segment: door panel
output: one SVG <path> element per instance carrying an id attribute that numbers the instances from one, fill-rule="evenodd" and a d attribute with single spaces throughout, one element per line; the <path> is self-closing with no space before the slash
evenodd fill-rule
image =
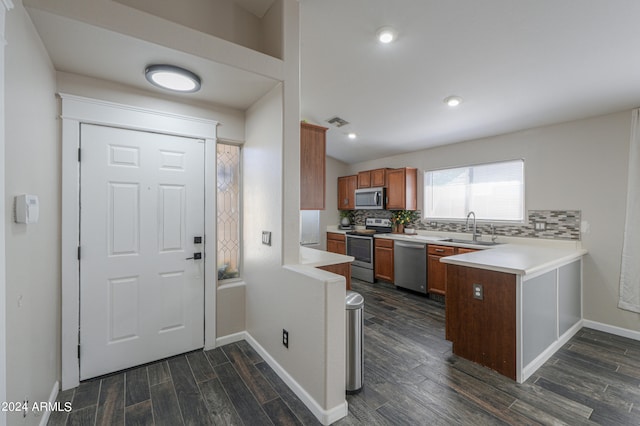
<path id="1" fill-rule="evenodd" d="M 80 196 L 81 200 L 80 323 L 80 339 L 81 345 L 80 376 L 82 380 L 142 364 L 202 347 L 204 342 L 204 260 L 190 260 L 195 249 L 192 238 L 204 234 L 204 142 L 193 139 L 129 130 L 82 124 L 81 129 L 82 152 Z"/>

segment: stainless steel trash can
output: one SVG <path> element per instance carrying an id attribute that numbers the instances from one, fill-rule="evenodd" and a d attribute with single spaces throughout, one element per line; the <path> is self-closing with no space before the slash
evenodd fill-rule
<path id="1" fill-rule="evenodd" d="M 350 394 L 359 392 L 363 385 L 363 317 L 364 299 L 362 295 L 353 291 L 347 291 L 345 300 L 346 308 L 346 393 Z"/>

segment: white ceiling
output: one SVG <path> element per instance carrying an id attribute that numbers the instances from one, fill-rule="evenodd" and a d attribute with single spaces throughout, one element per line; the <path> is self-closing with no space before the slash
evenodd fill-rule
<path id="1" fill-rule="evenodd" d="M 331 156 L 350 163 L 539 126 L 632 108 L 640 105 L 640 55 L 635 45 L 640 38 L 640 1 L 633 0 L 311 0 L 301 0 L 301 118 L 321 125 L 336 114 L 352 124 L 328 132 L 327 152 Z M 178 63 L 203 76 L 203 90 L 184 99 L 220 104 L 244 110 L 276 84 L 274 80 L 222 64 L 37 9 L 28 10 L 57 69 L 117 82 L 145 90 L 155 90 L 144 79 L 143 70 L 149 63 Z M 387 46 L 375 42 L 375 30 L 388 24 L 398 31 L 398 40 Z M 258 16 L 274 0 L 234 0 Z M 464 103 L 453 111 L 441 101 L 450 94 L 464 97 Z M 348 140 L 346 134 L 352 130 L 360 136 L 354 141 Z"/>
<path id="2" fill-rule="evenodd" d="M 301 77 L 302 119 L 331 127 L 325 120 L 337 115 L 352 123 L 339 129 L 332 127 L 328 132 L 327 152 L 331 156 L 350 163 L 544 125 L 629 109 L 640 105 L 640 51 L 637 47 L 640 40 L 640 2 L 633 0 L 446 0 L 301 0 Z M 398 31 L 398 40 L 389 45 L 380 45 L 374 38 L 377 29 L 388 24 Z M 456 109 L 451 109 L 442 102 L 447 95 L 460 95 L 465 101 Z M 349 141 L 345 134 L 351 131 L 358 133 L 358 140 Z"/>
<path id="3" fill-rule="evenodd" d="M 277 84 L 275 80 L 206 59 L 91 25 L 37 9 L 30 9 L 29 13 L 48 52 L 56 70 L 84 75 L 115 82 L 148 91 L 153 91 L 181 99 L 224 105 L 241 110 L 245 110 Z M 200 92 L 187 94 L 177 94 L 151 86 L 145 79 L 144 72 L 147 65 L 159 63 L 179 64 L 199 75 L 203 82 Z"/>

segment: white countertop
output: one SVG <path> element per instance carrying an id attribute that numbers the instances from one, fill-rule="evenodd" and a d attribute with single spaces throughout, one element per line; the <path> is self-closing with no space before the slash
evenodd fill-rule
<path id="1" fill-rule="evenodd" d="M 333 265 L 335 264 L 348 263 L 353 261 L 354 257 L 310 248 L 301 246 L 299 254 L 299 264 L 313 267 Z"/>
<path id="2" fill-rule="evenodd" d="M 528 275 L 553 269 L 578 259 L 587 253 L 586 249 L 567 247 L 556 247 L 516 244 L 504 244 L 484 250 L 451 256 L 443 257 L 440 261 L 444 263 L 477 268 L 520 275 Z"/>
<path id="3" fill-rule="evenodd" d="M 477 245 L 472 242 L 469 234 L 459 234 L 419 231 L 419 234 L 376 234 L 374 238 L 385 238 L 394 240 L 425 243 L 478 249 L 474 252 L 444 257 L 440 261 L 445 263 L 522 275 L 528 275 L 553 269 L 577 259 L 586 254 L 579 241 L 566 241 L 526 238 L 508 237 L 499 236 L 497 242 L 501 244 L 493 246 Z M 346 231 L 339 230 L 337 226 L 327 227 L 327 231 L 344 233 Z M 469 242 L 458 242 L 444 241 L 449 238 L 462 239 L 469 239 Z"/>

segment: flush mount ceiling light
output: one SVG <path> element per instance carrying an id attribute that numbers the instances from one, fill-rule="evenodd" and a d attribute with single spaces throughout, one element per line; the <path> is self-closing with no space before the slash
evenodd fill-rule
<path id="1" fill-rule="evenodd" d="M 357 134 L 353 132 L 351 132 L 347 134 L 347 137 L 351 140 L 355 140 L 357 138 Z"/>
<path id="2" fill-rule="evenodd" d="M 201 80 L 197 75 L 190 71 L 173 65 L 158 64 L 148 66 L 145 71 L 145 77 L 150 83 L 158 87 L 174 91 L 190 93 L 198 91 L 201 86 Z"/>
<path id="3" fill-rule="evenodd" d="M 396 39 L 397 34 L 395 30 L 391 27 L 386 26 L 381 28 L 375 33 L 379 42 L 386 44 L 390 43 Z"/>
<path id="4" fill-rule="evenodd" d="M 450 107 L 456 107 L 462 103 L 462 98 L 458 96 L 448 96 L 442 101 L 445 103 Z"/>

